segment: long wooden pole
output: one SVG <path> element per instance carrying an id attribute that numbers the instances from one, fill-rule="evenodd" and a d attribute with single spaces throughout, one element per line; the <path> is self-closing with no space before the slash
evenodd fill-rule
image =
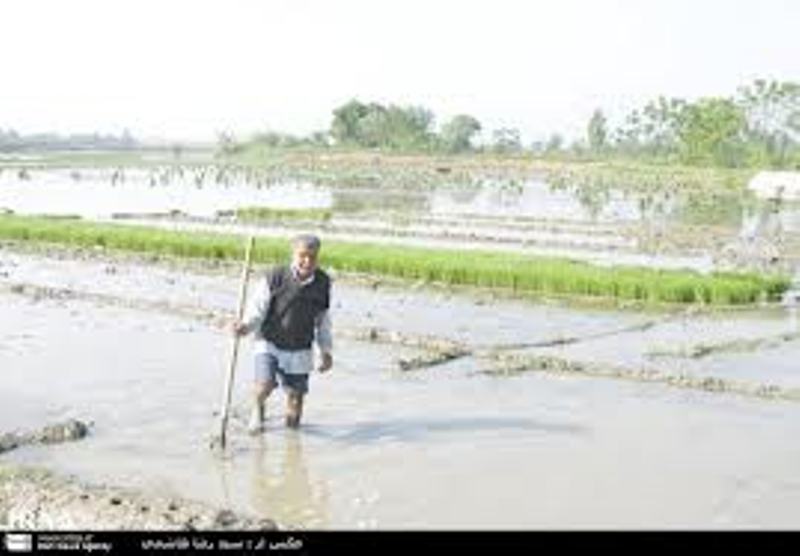
<path id="1" fill-rule="evenodd" d="M 237 361 L 240 341 L 240 336 L 234 333 L 231 355 L 226 376 L 220 424 L 220 430 L 219 443 L 221 448 L 225 449 L 227 426 L 232 394 L 232 388 Z M 239 294 L 237 309 L 237 321 L 241 321 L 243 317 L 247 291 L 248 280 L 250 271 L 252 251 L 255 241 L 255 236 L 250 236 L 247 243 L 245 254 L 245 260 L 242 272 Z"/>

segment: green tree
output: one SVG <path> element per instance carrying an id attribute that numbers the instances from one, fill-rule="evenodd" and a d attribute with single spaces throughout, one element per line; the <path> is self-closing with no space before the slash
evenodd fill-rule
<path id="1" fill-rule="evenodd" d="M 679 140 L 680 131 L 688 104 L 685 100 L 677 98 L 667 98 L 663 96 L 646 104 L 641 112 L 639 122 L 639 143 L 644 146 L 647 152 L 659 156 L 674 154 L 679 149 Z"/>
<path id="2" fill-rule="evenodd" d="M 329 145 L 329 132 L 321 130 L 319 130 L 311 133 L 309 137 L 309 141 L 312 145 L 326 147 Z"/>
<path id="3" fill-rule="evenodd" d="M 765 164 L 778 167 L 783 166 L 787 163 L 791 148 L 796 145 L 800 135 L 800 84 L 793 82 L 782 82 L 757 79 L 750 85 L 739 88 L 737 100 L 746 117 L 745 135 L 754 164 Z"/>
<path id="4" fill-rule="evenodd" d="M 338 143 L 343 145 L 352 144 L 357 144 L 359 141 L 359 126 L 361 119 L 365 117 L 370 111 L 370 107 L 354 99 L 335 109 L 333 112 L 334 117 L 331 125 L 330 134 L 333 139 Z"/>
<path id="5" fill-rule="evenodd" d="M 745 116 L 741 108 L 732 99 L 716 97 L 701 99 L 694 103 L 687 105 L 681 114 L 678 134 L 681 146 L 681 155 L 685 162 L 695 164 L 705 162 L 711 162 L 726 166 L 737 166 L 742 164 L 743 145 L 742 138 L 746 122 Z"/>
<path id="6" fill-rule="evenodd" d="M 402 150 L 426 148 L 431 144 L 432 134 L 430 129 L 434 121 L 434 114 L 429 110 L 420 106 L 412 106 L 404 107 L 393 105 L 386 110 L 384 117 L 386 121 L 386 139 L 383 145 L 391 149 Z"/>
<path id="7" fill-rule="evenodd" d="M 419 106 L 404 106 L 391 105 L 387 107 L 377 103 L 364 104 L 354 100 L 334 110 L 334 118 L 331 128 L 331 135 L 339 144 L 351 144 L 369 148 L 381 148 L 401 150 L 424 148 L 429 146 L 433 136 L 430 130 L 435 116 L 431 111 Z"/>
<path id="8" fill-rule="evenodd" d="M 564 143 L 564 139 L 562 135 L 557 133 L 553 133 L 549 138 L 545 146 L 545 153 L 552 153 L 561 151 Z"/>
<path id="9" fill-rule="evenodd" d="M 599 152 L 604 150 L 606 146 L 607 134 L 607 121 L 601 109 L 596 109 L 593 113 L 587 127 L 587 136 L 590 149 L 595 152 Z"/>
<path id="10" fill-rule="evenodd" d="M 634 110 L 627 116 L 624 122 L 614 133 L 614 142 L 617 149 L 628 154 L 639 155 L 644 154 L 658 156 L 667 156 L 677 153 L 680 147 L 679 131 L 684 117 L 684 112 L 688 104 L 684 99 L 660 97 L 658 99 L 648 102 L 643 108 Z"/>
<path id="11" fill-rule="evenodd" d="M 374 148 L 386 146 L 389 141 L 389 125 L 387 111 L 385 107 L 378 105 L 374 105 L 368 111 L 358 122 L 356 130 L 357 141 L 359 145 L 370 148 Z"/>
<path id="12" fill-rule="evenodd" d="M 289 148 L 297 146 L 301 144 L 304 141 L 298 137 L 285 133 L 274 131 L 266 131 L 255 135 L 253 142 L 274 148 Z"/>
<path id="13" fill-rule="evenodd" d="M 449 152 L 461 152 L 470 150 L 472 147 L 472 140 L 475 135 L 480 132 L 482 128 L 480 122 L 475 118 L 469 115 L 461 114 L 455 116 L 441 127 L 440 140 L 443 148 Z"/>
<path id="14" fill-rule="evenodd" d="M 505 127 L 494 130 L 492 136 L 492 148 L 495 152 L 504 153 L 518 152 L 522 150 L 522 146 L 519 129 L 513 128 L 507 128 Z"/>

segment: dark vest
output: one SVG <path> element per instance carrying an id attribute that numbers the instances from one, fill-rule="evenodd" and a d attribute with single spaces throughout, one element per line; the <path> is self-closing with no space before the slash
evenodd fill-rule
<path id="1" fill-rule="evenodd" d="M 262 336 L 280 349 L 290 351 L 310 349 L 314 338 L 314 321 L 318 315 L 329 308 L 330 298 L 330 280 L 327 274 L 319 269 L 315 270 L 314 279 L 311 283 L 303 286 L 295 279 L 289 266 L 277 266 L 266 272 L 270 290 L 270 306 L 261 328 Z"/>

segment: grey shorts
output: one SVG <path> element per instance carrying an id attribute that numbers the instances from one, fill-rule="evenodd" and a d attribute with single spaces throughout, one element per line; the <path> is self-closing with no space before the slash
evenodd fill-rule
<path id="1" fill-rule="evenodd" d="M 258 382 L 272 382 L 279 385 L 289 392 L 304 394 L 308 392 L 309 374 L 291 374 L 287 373 L 279 367 L 277 358 L 273 355 L 268 353 L 259 353 L 255 355 L 255 380 Z"/>

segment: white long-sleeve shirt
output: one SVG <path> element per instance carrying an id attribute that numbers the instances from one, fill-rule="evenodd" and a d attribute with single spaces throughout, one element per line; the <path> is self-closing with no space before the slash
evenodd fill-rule
<path id="1" fill-rule="evenodd" d="M 246 308 L 242 321 L 246 328 L 247 333 L 254 333 L 254 353 L 268 353 L 275 356 L 281 369 L 288 374 L 307 374 L 313 370 L 313 349 L 292 351 L 282 350 L 264 338 L 261 329 L 262 324 L 267 315 L 272 297 L 270 289 L 269 281 L 266 276 L 260 280 Z M 332 325 L 329 310 L 325 310 L 315 317 L 314 329 L 314 343 L 319 351 L 325 353 L 332 353 Z M 300 283 L 304 286 L 314 281 L 313 273 L 309 278 Z"/>

